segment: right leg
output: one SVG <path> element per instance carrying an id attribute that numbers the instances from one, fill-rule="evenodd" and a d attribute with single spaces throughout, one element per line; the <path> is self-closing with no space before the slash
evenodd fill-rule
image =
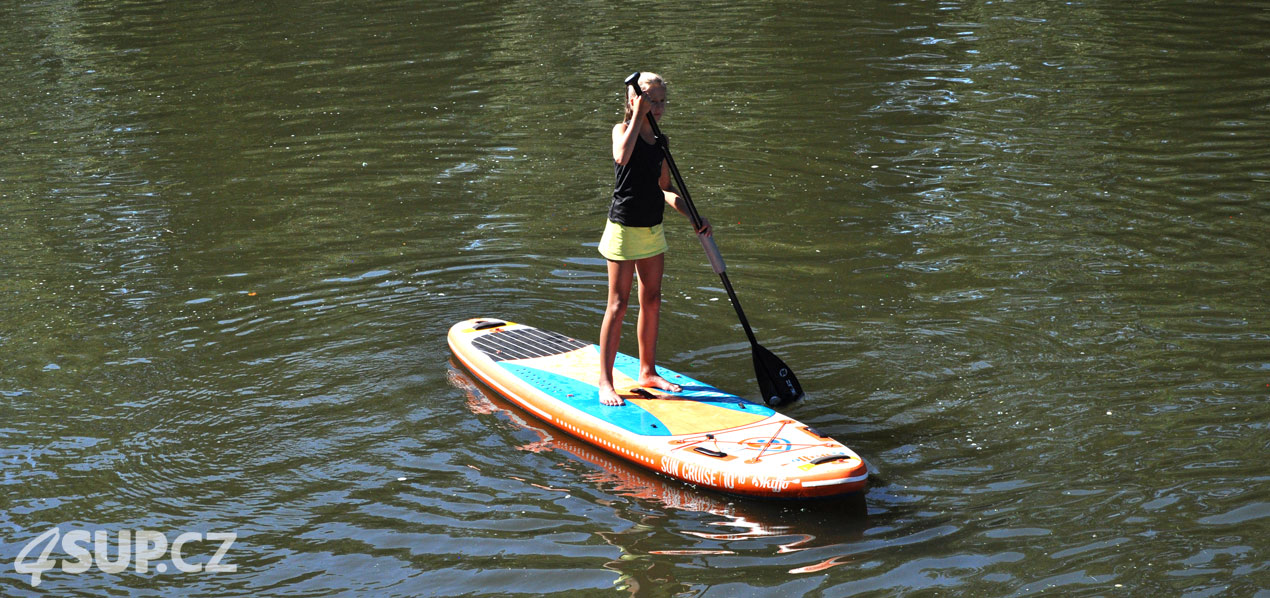
<path id="1" fill-rule="evenodd" d="M 601 360 L 599 382 L 599 400 L 604 405 L 619 406 L 624 404 L 624 400 L 616 393 L 613 383 L 613 369 L 620 340 L 622 322 L 627 308 L 635 270 L 635 261 L 618 261 L 608 260 L 608 300 L 605 314 L 602 322 L 599 341 Z"/>
<path id="2" fill-rule="evenodd" d="M 668 381 L 658 374 L 655 366 L 661 299 L 661 286 L 664 270 L 664 253 L 636 261 L 636 268 L 639 284 L 638 292 L 639 308 L 637 327 L 640 373 L 637 382 L 640 386 L 655 388 L 674 393 L 681 392 L 682 388 L 678 385 Z"/>

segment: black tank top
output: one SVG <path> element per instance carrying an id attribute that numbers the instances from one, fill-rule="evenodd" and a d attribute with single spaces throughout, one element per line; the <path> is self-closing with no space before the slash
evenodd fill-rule
<path id="1" fill-rule="evenodd" d="M 662 150 L 654 144 L 646 143 L 641 137 L 637 137 L 633 151 L 626 165 L 615 162 L 615 185 L 612 203 L 609 210 L 609 220 L 626 226 L 651 227 L 662 223 L 665 205 L 664 194 L 659 184 L 664 156 Z"/>

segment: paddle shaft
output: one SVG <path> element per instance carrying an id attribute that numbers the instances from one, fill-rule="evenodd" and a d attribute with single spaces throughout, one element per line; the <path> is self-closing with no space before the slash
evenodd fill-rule
<path id="1" fill-rule="evenodd" d="M 725 265 L 713 239 L 698 232 L 698 237 L 711 263 L 712 268 L 720 277 L 751 345 L 757 349 L 758 343 L 726 272 Z M 646 116 L 655 136 L 657 145 L 661 148 L 677 187 L 680 196 L 684 201 L 686 210 L 695 230 L 699 231 L 704 223 L 689 193 L 666 142 L 651 111 Z M 634 79 L 638 79 L 636 74 L 626 81 L 634 90 L 637 96 L 642 95 L 643 91 Z"/>

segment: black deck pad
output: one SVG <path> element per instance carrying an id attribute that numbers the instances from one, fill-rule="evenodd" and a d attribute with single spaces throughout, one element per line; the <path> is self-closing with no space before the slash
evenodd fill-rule
<path id="1" fill-rule="evenodd" d="M 589 346 L 591 343 L 576 340 L 557 333 L 531 328 L 522 328 L 486 334 L 472 341 L 472 345 L 496 361 L 501 361 L 544 357 L 566 353 Z"/>

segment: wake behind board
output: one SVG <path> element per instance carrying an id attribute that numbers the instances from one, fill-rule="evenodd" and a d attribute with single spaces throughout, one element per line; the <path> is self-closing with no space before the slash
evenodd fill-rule
<path id="1" fill-rule="evenodd" d="M 599 346 L 533 327 L 490 318 L 478 318 L 457 323 L 449 330 L 448 341 L 454 354 L 472 374 L 504 397 L 562 431 L 629 461 L 685 482 L 733 494 L 772 498 L 809 498 L 849 494 L 863 490 L 868 478 L 867 466 L 849 448 L 766 406 L 754 403 L 673 371 L 659 367 L 658 374 L 682 387 L 679 394 L 637 387 L 638 360 L 619 352 L 614 367 L 614 382 L 627 404 L 615 407 L 602 405 L 598 399 Z"/>

